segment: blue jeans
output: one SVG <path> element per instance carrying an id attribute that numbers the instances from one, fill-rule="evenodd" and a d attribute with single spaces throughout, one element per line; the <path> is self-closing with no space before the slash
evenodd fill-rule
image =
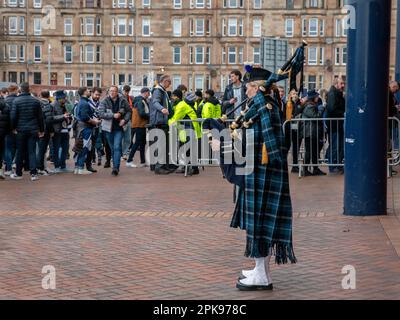
<path id="1" fill-rule="evenodd" d="M 45 155 L 46 155 L 50 139 L 50 134 L 48 133 L 46 133 L 44 137 L 40 138 L 39 142 L 38 140 L 37 159 L 37 165 L 38 169 L 43 171 L 45 168 Z"/>
<path id="2" fill-rule="evenodd" d="M 91 128 L 86 128 L 82 130 L 82 137 L 84 141 L 84 146 L 80 153 L 78 154 L 77 159 L 75 163 L 75 167 L 79 169 L 83 169 L 86 161 L 86 159 L 90 151 L 87 145 L 85 145 L 85 140 L 87 140 L 91 139 L 91 137 L 93 129 Z"/>
<path id="3" fill-rule="evenodd" d="M 106 138 L 111 150 L 111 152 L 113 163 L 113 169 L 118 169 L 119 171 L 122 154 L 122 142 L 124 135 L 124 131 L 122 130 L 118 130 L 110 133 L 106 131 Z"/>
<path id="4" fill-rule="evenodd" d="M 68 154 L 69 148 L 69 143 L 70 137 L 69 133 L 56 133 L 53 138 L 53 142 L 54 154 L 53 153 L 54 166 L 55 168 L 64 169 L 66 168 L 66 159 Z M 59 151 L 61 147 L 61 157 Z"/>
<path id="5" fill-rule="evenodd" d="M 16 143 L 16 135 L 14 134 L 10 134 L 6 136 L 5 141 L 4 162 L 5 160 L 5 171 L 12 171 L 12 166 L 14 159 L 16 155 L 17 146 Z"/>
<path id="6" fill-rule="evenodd" d="M 329 146 L 326 152 L 330 164 L 342 164 L 344 157 L 344 131 L 339 129 L 338 131 L 334 132 L 333 131 L 329 137 Z M 328 171 L 332 172 L 336 169 L 340 169 L 343 167 L 339 166 L 330 166 Z"/>
<path id="7" fill-rule="evenodd" d="M 131 147 L 132 143 L 131 130 L 131 126 L 130 122 L 129 122 L 125 131 L 124 130 L 124 134 L 122 146 L 122 153 L 125 154 L 126 154 Z"/>

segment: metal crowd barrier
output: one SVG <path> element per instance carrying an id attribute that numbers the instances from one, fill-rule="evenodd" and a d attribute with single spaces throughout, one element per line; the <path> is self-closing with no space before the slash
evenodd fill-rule
<path id="1" fill-rule="evenodd" d="M 321 118 L 317 119 L 313 118 L 297 118 L 285 122 L 283 126 L 287 146 L 290 147 L 288 159 L 289 166 L 298 170 L 299 177 L 304 176 L 306 172 L 311 172 L 309 168 L 328 167 L 335 168 L 339 171 L 344 169 L 345 159 L 344 157 L 346 144 L 345 129 L 345 118 Z M 388 162 L 388 178 L 391 174 L 391 168 L 400 164 L 400 159 L 399 145 L 400 137 L 400 120 L 397 118 L 389 118 Z"/>
<path id="2" fill-rule="evenodd" d="M 304 176 L 307 171 L 311 173 L 310 168 L 325 167 L 331 167 L 335 168 L 339 171 L 344 169 L 345 142 L 345 118 L 320 118 L 318 119 L 296 118 L 283 123 L 283 129 L 285 136 L 286 144 L 289 148 L 288 163 L 290 168 L 297 168 L 299 177 Z M 201 125 L 206 119 L 198 119 L 194 120 L 179 120 L 171 127 L 172 133 L 170 143 L 172 146 L 171 151 L 178 160 L 178 164 L 185 167 L 185 176 L 188 176 L 188 168 L 192 166 L 203 167 L 214 167 L 219 166 L 219 159 L 211 149 L 206 131 L 202 130 L 202 137 L 198 141 L 198 155 L 191 161 L 187 161 L 181 157 L 182 153 L 179 131 L 189 127 L 191 123 L 196 122 Z M 390 176 L 391 168 L 400 164 L 400 120 L 397 118 L 389 118 L 389 127 L 390 131 L 388 145 L 388 176 Z M 227 128 L 233 120 L 228 120 L 226 124 Z"/>

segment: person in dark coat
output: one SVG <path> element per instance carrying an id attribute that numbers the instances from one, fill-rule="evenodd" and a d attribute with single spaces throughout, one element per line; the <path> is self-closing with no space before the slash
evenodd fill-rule
<path id="1" fill-rule="evenodd" d="M 322 120 L 306 120 L 300 130 L 305 142 L 305 165 L 313 167 L 313 172 L 311 173 L 306 166 L 305 172 L 305 176 L 321 176 L 326 174 L 318 168 L 318 162 L 320 153 L 323 146 L 321 142 L 324 138 L 324 125 Z M 307 99 L 302 116 L 303 119 L 322 119 L 324 111 L 324 107 L 318 93 L 314 90 L 308 91 Z"/>
<path id="2" fill-rule="evenodd" d="M 222 114 L 226 114 L 232 110 L 242 102 L 247 99 L 246 92 L 246 87 L 242 80 L 242 73 L 238 70 L 233 70 L 230 75 L 231 83 L 226 87 L 222 101 Z M 243 108 L 235 111 L 235 113 L 230 115 L 230 119 L 234 119 L 241 114 L 239 113 L 244 109 L 244 105 Z"/>
<path id="3" fill-rule="evenodd" d="M 334 164 L 341 164 L 344 159 L 344 121 L 326 121 L 327 126 L 329 146 L 327 153 L 329 159 L 329 163 Z M 336 78 L 333 85 L 327 95 L 327 118 L 345 118 L 346 105 L 344 95 L 345 83 L 342 78 Z M 332 174 L 343 174 L 343 167 L 337 166 L 330 166 L 328 171 Z"/>
<path id="4" fill-rule="evenodd" d="M 150 107 L 150 120 L 149 124 L 151 128 L 155 128 L 163 131 L 167 142 L 169 139 L 169 132 L 168 119 L 173 116 L 173 111 L 172 104 L 168 96 L 167 91 L 172 82 L 170 75 L 165 75 L 160 78 L 159 85 L 155 87 L 151 99 L 149 107 Z M 159 159 L 158 159 L 157 163 L 152 163 L 155 174 L 160 175 L 166 175 L 171 173 L 175 171 L 177 167 L 169 164 L 169 145 L 170 144 L 166 143 L 165 150 L 163 150 L 164 155 L 158 155 Z M 163 160 L 160 159 L 165 156 Z"/>
<path id="5" fill-rule="evenodd" d="M 132 146 L 126 165 L 129 168 L 138 168 L 146 166 L 145 152 L 146 140 L 146 126 L 149 120 L 149 110 L 148 99 L 150 95 L 150 90 L 147 88 L 141 88 L 141 94 L 133 99 L 132 116 L 131 123 L 132 129 L 131 134 L 132 132 L 131 141 L 136 137 L 135 142 Z M 140 164 L 136 166 L 133 162 L 134 157 L 137 150 L 141 151 L 140 152 Z"/>
<path id="6" fill-rule="evenodd" d="M 296 259 L 293 248 L 292 233 L 292 207 L 289 186 L 287 155 L 288 151 L 285 142 L 278 102 L 270 94 L 266 87 L 266 80 L 271 72 L 260 68 L 252 69 L 247 86 L 247 95 L 253 101 L 248 114 L 258 114 L 258 118 L 246 133 L 248 144 L 252 134 L 254 144 L 249 146 L 252 152 L 247 152 L 246 157 L 252 157 L 253 170 L 244 177 L 244 187 L 240 187 L 231 224 L 231 227 L 246 230 L 246 243 L 245 256 L 255 259 L 256 267 L 252 270 L 244 270 L 236 285 L 239 290 L 247 291 L 254 290 L 272 290 L 273 288 L 269 267 L 271 257 L 274 253 L 276 264 L 295 263 Z"/>
<path id="7" fill-rule="evenodd" d="M 52 111 L 52 107 L 50 101 L 50 95 L 49 91 L 45 90 L 40 93 L 40 100 L 45 123 L 45 132 L 43 137 L 39 139 L 38 144 L 37 164 L 38 170 L 38 174 L 41 175 L 46 176 L 53 172 L 45 167 L 45 157 L 49 146 L 50 140 L 54 134 L 54 130 L 52 120 L 53 116 Z"/>
<path id="8" fill-rule="evenodd" d="M 5 148 L 5 139 L 10 130 L 10 111 L 8 106 L 5 101 L 5 99 L 0 99 L 0 180 L 4 180 L 5 178 L 3 166 L 3 156 Z"/>
<path id="9" fill-rule="evenodd" d="M 16 148 L 17 150 L 16 141 L 16 136 L 15 132 L 11 131 L 6 135 L 5 142 L 5 150 L 4 154 L 5 168 L 5 175 L 9 176 L 13 173 L 12 168 L 13 162 L 16 156 Z M 11 111 L 12 105 L 15 98 L 17 98 L 19 88 L 15 85 L 10 85 L 7 90 L 8 94 L 5 96 L 4 100 L 8 107 L 10 113 Z"/>
<path id="10" fill-rule="evenodd" d="M 42 109 L 40 100 L 30 95 L 29 83 L 22 83 L 20 88 L 21 90 L 21 95 L 14 100 L 11 111 L 11 128 L 17 132 L 17 150 L 16 173 L 9 176 L 13 179 L 18 180 L 22 179 L 23 161 L 23 157 L 27 152 L 29 159 L 29 167 L 32 181 L 38 180 L 37 174 L 36 153 L 36 146 L 38 139 L 44 136 L 45 127 Z"/>

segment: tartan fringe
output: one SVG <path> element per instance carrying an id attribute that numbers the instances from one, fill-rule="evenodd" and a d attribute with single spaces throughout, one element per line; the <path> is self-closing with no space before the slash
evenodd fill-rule
<path id="1" fill-rule="evenodd" d="M 273 242 L 262 240 L 247 239 L 245 255 L 247 257 L 255 258 L 271 256 L 275 256 L 275 263 L 279 265 L 282 264 L 287 264 L 289 261 L 293 264 L 297 262 L 294 252 L 292 244 L 285 243 L 281 242 Z"/>

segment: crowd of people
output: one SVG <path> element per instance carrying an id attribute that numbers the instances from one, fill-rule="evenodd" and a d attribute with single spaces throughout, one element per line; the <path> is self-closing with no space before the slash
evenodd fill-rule
<path id="1" fill-rule="evenodd" d="M 80 100 L 74 107 L 67 103 L 67 96 L 63 90 L 56 91 L 52 98 L 47 90 L 42 91 L 38 97 L 31 93 L 28 83 L 22 83 L 19 87 L 14 85 L 1 89 L 0 104 L 0 179 L 5 179 L 7 175 L 14 180 L 22 179 L 23 171 L 29 171 L 33 182 L 41 176 L 63 173 L 73 173 L 77 175 L 89 175 L 97 172 L 93 165 L 102 166 L 105 157 L 104 168 L 110 168 L 113 176 L 119 176 L 121 161 L 125 159 L 127 168 L 146 167 L 146 133 L 148 129 L 155 128 L 162 130 L 168 136 L 171 126 L 184 119 L 219 118 L 223 114 L 230 114 L 229 118 L 234 119 L 241 114 L 241 107 L 230 113 L 246 99 L 246 84 L 239 70 L 233 70 L 230 75 L 230 84 L 226 87 L 223 97 L 218 99 L 213 90 L 189 92 L 185 84 L 170 92 L 171 76 L 165 75 L 160 78 L 158 84 L 152 88 L 143 88 L 137 97 L 130 96 L 131 88 L 126 84 L 120 93 L 118 86 L 112 86 L 105 92 L 100 88 L 89 88 L 83 87 L 78 90 Z M 300 146 L 304 139 L 305 153 L 305 163 L 311 165 L 305 169 L 305 176 L 327 174 L 318 168 L 319 155 L 328 131 L 330 162 L 340 164 L 344 159 L 343 145 L 344 129 L 342 124 L 329 128 L 329 123 L 303 121 L 298 127 L 294 123 L 286 127 L 286 142 L 292 153 L 294 166 L 292 172 L 298 172 Z M 293 90 L 285 97 L 284 87 L 278 87 L 283 121 L 297 119 L 343 118 L 345 113 L 344 86 L 344 79 L 337 78 L 328 93 L 311 90 L 300 96 Z M 165 161 L 149 166 L 151 170 L 160 175 L 185 172 L 186 168 L 170 163 L 167 156 Z M 201 125 L 193 121 L 180 129 L 184 132 L 179 137 L 182 144 L 186 142 L 185 127 L 194 129 L 197 139 L 201 138 Z M 343 173 L 343 167 L 330 167 L 330 173 Z M 200 174 L 195 165 L 189 168 L 190 175 Z M 140 155 L 140 162 L 135 165 L 134 160 L 137 150 Z M 73 156 L 74 168 L 69 168 L 67 162 Z M 50 169 L 50 162 L 54 164 L 54 169 Z M 70 142 L 74 141 L 71 149 Z"/>

